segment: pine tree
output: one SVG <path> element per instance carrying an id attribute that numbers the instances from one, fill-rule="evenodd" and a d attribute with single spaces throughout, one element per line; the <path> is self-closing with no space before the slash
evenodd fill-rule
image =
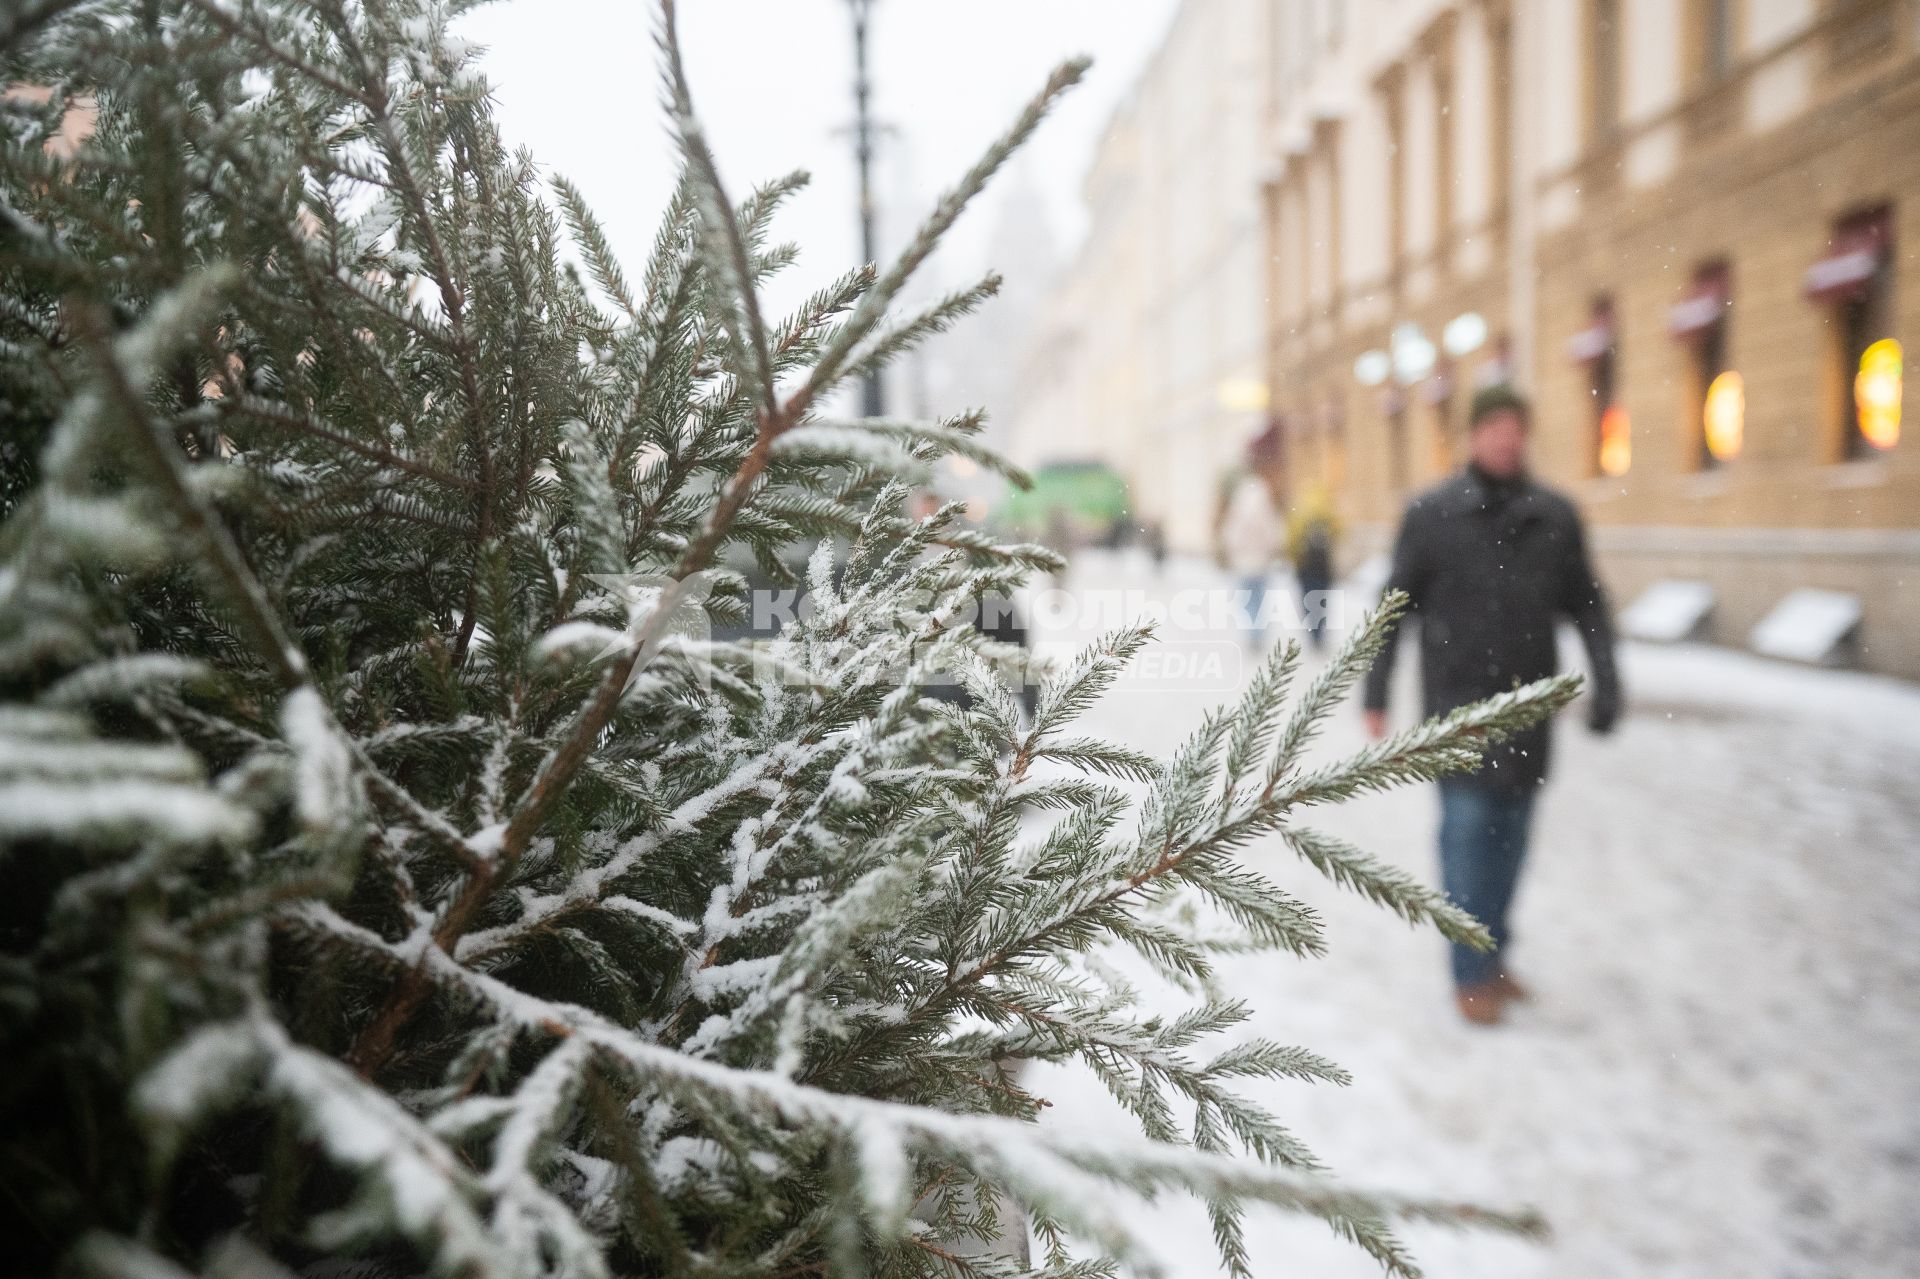
<path id="1" fill-rule="evenodd" d="M 1047 679 L 1029 714 L 966 606 L 1055 558 L 904 507 L 913 477 L 950 452 L 991 464 L 974 414 L 934 423 L 840 419 L 832 393 L 958 319 L 993 290 L 991 278 L 918 314 L 895 314 L 900 287 L 1082 67 L 1065 65 L 885 271 L 854 269 L 777 323 L 761 313 L 760 286 L 796 256 L 771 227 L 798 174 L 731 201 L 690 103 L 668 0 L 661 13 L 665 97 L 686 167 L 643 273 L 630 279 L 577 190 L 503 147 L 454 6 L 422 0 L 40 0 L 0 17 L 0 75 L 53 93 L 6 99 L 0 195 L 0 357 L 8 438 L 0 469 L 0 1042 L 8 1244 L 22 1270 L 117 1275 L 1106 1275 L 1136 1259 L 1139 1241 L 1108 1188 L 1183 1189 L 1209 1202 L 1224 1265 L 1251 1274 L 1238 1216 L 1253 1201 L 1318 1215 L 1401 1275 L 1416 1272 L 1389 1225 L 1411 1217 L 1532 1229 L 1532 1218 L 1346 1190 L 1236 1084 L 1261 1077 L 1345 1078 L 1314 1053 L 1250 1038 L 1216 1044 L 1248 1009 L 1205 993 L 1220 948 L 1321 953 L 1318 920 L 1239 856 L 1262 839 L 1418 923 L 1485 939 L 1443 896 L 1305 823 L 1311 806 L 1472 766 L 1484 744 L 1563 705 L 1572 681 L 1537 684 L 1326 763 L 1307 749 L 1393 623 L 1391 601 L 1292 699 L 1300 654 L 1288 646 L 1166 763 L 1071 730 L 1149 637 L 1117 632 Z M 1095 1140 L 1047 1129 L 1012 1066 L 1021 1059 L 1085 1062 L 1139 1120 L 1139 1134 Z M 778 578 L 808 545 L 812 609 L 763 646 L 703 638 L 682 623 L 745 608 L 744 565 Z M 1178 1018 L 1144 1017 L 1095 952 L 1127 947 L 1194 994 Z M 76 103 L 98 111 L 91 140 L 70 159 L 46 145 Z M 1043 1246 L 1031 1269 L 990 1245 L 1023 1219 Z M 962 702 L 925 695 L 940 674 L 965 682 Z"/>

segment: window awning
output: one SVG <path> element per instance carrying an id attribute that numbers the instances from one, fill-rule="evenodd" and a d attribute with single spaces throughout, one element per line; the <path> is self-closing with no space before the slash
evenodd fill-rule
<path id="1" fill-rule="evenodd" d="M 1589 326 L 1575 333 L 1568 341 L 1567 350 L 1571 359 L 1580 364 L 1590 364 L 1600 359 L 1616 342 L 1616 330 L 1611 312 L 1597 312 Z"/>
<path id="2" fill-rule="evenodd" d="M 1696 342 L 1723 320 L 1731 299 L 1730 284 L 1724 271 L 1705 271 L 1697 276 L 1687 296 L 1669 309 L 1669 332 L 1676 340 Z"/>
<path id="3" fill-rule="evenodd" d="M 1286 421 L 1283 415 L 1271 414 L 1262 429 L 1248 441 L 1247 451 L 1250 462 L 1257 467 L 1273 465 L 1284 458 Z"/>
<path id="4" fill-rule="evenodd" d="M 1891 222 L 1886 210 L 1877 210 L 1873 214 L 1842 222 L 1832 238 L 1828 254 L 1807 269 L 1804 279 L 1804 289 L 1809 300 L 1822 304 L 1832 304 L 1856 299 L 1864 294 L 1887 258 L 1890 239 Z"/>

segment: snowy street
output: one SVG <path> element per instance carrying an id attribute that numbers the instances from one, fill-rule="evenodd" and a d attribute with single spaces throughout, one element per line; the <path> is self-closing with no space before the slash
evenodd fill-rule
<path id="1" fill-rule="evenodd" d="M 1625 647 L 1626 719 L 1610 738 L 1589 735 L 1578 704 L 1563 717 L 1515 919 L 1514 968 L 1537 996 L 1496 1030 L 1469 1028 L 1452 1006 L 1441 941 L 1330 885 L 1272 840 L 1248 860 L 1324 913 L 1332 952 L 1319 962 L 1272 956 L 1223 961 L 1220 984 L 1257 1008 L 1251 1031 L 1329 1055 L 1353 1072 L 1351 1088 L 1275 1084 L 1260 1094 L 1345 1182 L 1544 1211 L 1555 1232 L 1546 1245 L 1424 1228 L 1404 1231 L 1430 1275 L 1447 1279 L 1902 1279 L 1920 1273 L 1920 944 L 1920 688 L 1879 677 L 1795 668 L 1719 649 Z M 1435 797 L 1430 787 L 1361 798 L 1314 821 L 1434 880 Z M 1256 1274 L 1324 1279 L 1378 1274 L 1376 1265 L 1315 1222 L 1256 1212 L 1248 1222 Z M 1081 726 L 1164 755 L 1221 695 L 1122 687 Z M 1204 1211 L 1172 1198 L 1146 1209 L 1165 1221 L 1160 1248 L 1171 1276 L 1218 1273 Z M 1048 1123 L 1108 1125 L 1117 1111 L 1092 1078 L 1051 1070 L 1028 1081 L 1054 1104 Z M 1077 596 L 1104 588 L 1171 590 L 1139 557 L 1086 555 L 1067 584 Z M 1363 742 L 1358 705 L 1343 707 L 1318 750 L 1347 751 Z M 1402 650 L 1393 715 L 1407 723 L 1416 703 L 1411 648 Z M 1180 564 L 1180 587 L 1223 585 L 1213 568 Z"/>

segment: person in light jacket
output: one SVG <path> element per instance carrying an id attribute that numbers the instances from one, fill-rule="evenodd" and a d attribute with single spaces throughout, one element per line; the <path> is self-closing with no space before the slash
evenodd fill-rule
<path id="1" fill-rule="evenodd" d="M 1589 726 L 1597 733 L 1609 732 L 1620 713 L 1621 695 L 1606 597 L 1590 563 L 1582 521 L 1570 500 L 1530 478 L 1526 464 L 1531 413 L 1527 401 L 1507 386 L 1492 386 L 1475 394 L 1470 415 L 1469 460 L 1462 470 L 1412 501 L 1399 528 L 1387 588 L 1407 595 L 1410 619 L 1418 622 L 1424 712 L 1435 716 L 1557 672 L 1556 621 L 1568 617 L 1579 630 L 1590 666 Z M 1551 736 L 1543 724 L 1491 749 L 1479 772 L 1442 780 L 1439 849 L 1444 887 L 1455 902 L 1487 926 L 1498 948 L 1491 955 L 1454 944 L 1451 964 L 1461 1011 L 1474 1024 L 1497 1024 L 1507 1003 L 1527 996 L 1507 967 L 1508 915 L 1527 849 L 1534 799 L 1548 771 Z M 1370 734 L 1383 736 L 1397 628 L 1366 681 L 1364 702 Z"/>
<path id="2" fill-rule="evenodd" d="M 1241 592 L 1247 596 L 1248 641 L 1256 650 L 1264 645 L 1262 614 L 1270 573 L 1284 538 L 1284 525 L 1268 482 L 1257 469 L 1248 469 L 1234 483 L 1218 533 L 1223 564 L 1239 579 Z"/>

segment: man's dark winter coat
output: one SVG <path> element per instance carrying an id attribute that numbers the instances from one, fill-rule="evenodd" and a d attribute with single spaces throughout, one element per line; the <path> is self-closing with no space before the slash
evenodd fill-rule
<path id="1" fill-rule="evenodd" d="M 1411 502 L 1399 531 L 1387 586 L 1409 596 L 1411 619 L 1418 621 L 1425 713 L 1434 716 L 1558 671 L 1555 625 L 1558 616 L 1570 617 L 1582 636 L 1591 666 L 1589 722 L 1598 732 L 1610 729 L 1619 712 L 1620 694 L 1607 601 L 1592 569 L 1579 516 L 1569 500 L 1524 476 L 1502 480 L 1470 466 Z M 1477 778 L 1488 783 L 1522 788 L 1538 784 L 1546 775 L 1550 737 L 1545 725 L 1514 737 L 1490 753 Z M 1397 637 L 1403 621 L 1369 673 L 1364 694 L 1367 709 L 1384 709 Z"/>

